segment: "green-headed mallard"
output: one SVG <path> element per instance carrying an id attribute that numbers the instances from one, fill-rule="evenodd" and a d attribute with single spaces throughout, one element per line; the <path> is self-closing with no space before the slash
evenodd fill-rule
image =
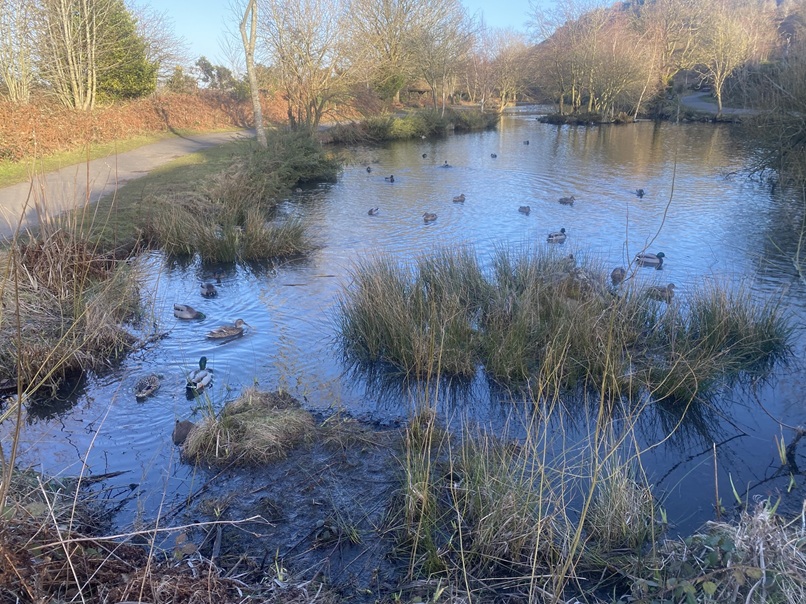
<path id="1" fill-rule="evenodd" d="M 384 177 L 384 180 L 388 182 L 394 183 L 395 181 L 394 175 L 391 175 L 387 177 Z"/>
<path id="2" fill-rule="evenodd" d="M 188 305 L 182 304 L 174 304 L 174 308 L 173 313 L 176 318 L 185 320 L 204 319 L 206 318 L 205 314 Z"/>
<path id="3" fill-rule="evenodd" d="M 530 206 L 520 206 L 518 209 L 519 212 L 525 214 L 525 215 L 529 215 L 531 210 Z"/>
<path id="4" fill-rule="evenodd" d="M 626 269 L 622 267 L 617 267 L 613 269 L 610 275 L 612 284 L 616 286 L 623 282 L 627 275 Z"/>
<path id="5" fill-rule="evenodd" d="M 672 301 L 674 295 L 675 283 L 670 283 L 666 286 L 651 286 L 647 288 L 646 295 L 651 299 L 668 303 Z"/>
<path id="6" fill-rule="evenodd" d="M 134 386 L 134 394 L 137 399 L 143 399 L 149 396 L 158 390 L 160 386 L 160 378 L 155 374 L 150 374 L 139 379 Z"/>
<path id="7" fill-rule="evenodd" d="M 464 194 L 463 193 L 459 195 L 454 197 L 452 201 L 455 203 L 463 203 L 466 199 Z"/>
<path id="8" fill-rule="evenodd" d="M 200 288 L 200 292 L 202 296 L 208 298 L 217 296 L 217 288 L 212 283 L 206 282 L 201 284 Z"/>
<path id="9" fill-rule="evenodd" d="M 575 201 L 575 197 L 572 195 L 573 196 L 563 197 L 559 198 L 559 203 L 563 205 L 568 205 L 573 206 L 573 205 Z"/>
<path id="10" fill-rule="evenodd" d="M 423 219 L 425 223 L 429 223 L 434 221 L 437 219 L 437 215 L 438 214 L 434 213 L 425 212 L 423 215 Z"/>
<path id="11" fill-rule="evenodd" d="M 187 389 L 196 394 L 203 392 L 208 387 L 212 380 L 212 370 L 207 368 L 207 356 L 202 356 L 199 360 L 199 368 L 190 372 L 187 376 Z"/>
<path id="12" fill-rule="evenodd" d="M 556 243 L 561 244 L 565 242 L 567 237 L 565 228 L 561 228 L 559 232 L 553 232 L 548 235 L 547 240 L 548 243 Z"/>
<path id="13" fill-rule="evenodd" d="M 370 208 L 368 211 L 368 215 L 371 216 L 377 216 L 379 213 L 379 207 L 373 207 L 375 208 Z"/>
<path id="14" fill-rule="evenodd" d="M 250 325 L 241 319 L 237 319 L 233 325 L 227 325 L 221 326 L 207 333 L 206 337 L 210 339 L 222 339 L 235 337 L 243 335 L 244 330 L 244 325 L 249 326 Z"/>
<path id="15" fill-rule="evenodd" d="M 175 445 L 183 445 L 190 433 L 195 427 L 194 423 L 188 420 L 176 420 L 174 429 L 172 435 L 172 440 Z"/>
<path id="16" fill-rule="evenodd" d="M 635 261 L 638 266 L 647 267 L 653 267 L 657 270 L 661 270 L 665 255 L 662 251 L 656 254 L 643 252 L 636 255 Z"/>

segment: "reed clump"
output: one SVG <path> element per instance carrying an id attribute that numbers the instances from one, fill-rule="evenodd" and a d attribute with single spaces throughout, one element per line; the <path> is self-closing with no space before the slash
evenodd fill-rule
<path id="1" fill-rule="evenodd" d="M 732 293 L 716 286 L 693 293 L 687 307 L 676 302 L 669 304 L 651 300 L 639 290 L 616 291 L 606 285 L 606 271 L 600 266 L 540 249 L 500 250 L 492 258 L 491 269 L 485 273 L 472 250 L 465 248 L 456 250 L 440 249 L 404 264 L 384 255 L 363 262 L 354 270 L 352 287 L 341 296 L 338 319 L 341 344 L 347 356 L 359 364 L 385 363 L 408 375 L 472 376 L 481 366 L 493 379 L 506 384 L 525 383 L 539 375 L 555 375 L 558 387 L 592 386 L 604 391 L 633 395 L 642 386 L 659 399 L 668 398 L 689 401 L 707 391 L 724 378 L 748 371 L 765 370 L 788 355 L 791 328 L 776 305 L 755 303 L 747 293 Z"/>
<path id="2" fill-rule="evenodd" d="M 137 269 L 130 264 L 98 252 L 92 243 L 69 229 L 47 223 L 42 225 L 37 234 L 15 240 L 3 254 L 4 278 L 1 293 L 3 309 L 0 319 L 0 378 L 17 383 L 30 394 L 43 387 L 54 389 L 67 377 L 86 370 L 101 368 L 131 349 L 137 340 L 126 328 L 126 323 L 138 320 L 141 310 Z"/>
<path id="3" fill-rule="evenodd" d="M 218 415 L 209 414 L 191 431 L 183 447 L 183 454 L 188 458 L 214 465 L 253 465 L 265 463 L 284 457 L 291 449 L 309 440 L 314 433 L 315 423 L 310 413 L 302 409 L 300 403 L 286 392 L 262 392 L 250 387 L 237 399 L 227 404 Z"/>
<path id="4" fill-rule="evenodd" d="M 310 250 L 314 245 L 299 219 L 280 215 L 278 205 L 291 188 L 300 184 L 335 180 L 339 170 L 339 162 L 323 150 L 320 144 L 307 134 L 294 132 L 275 132 L 269 139 L 269 147 L 265 149 L 255 144 L 244 144 L 233 157 L 228 168 L 210 178 L 196 191 L 154 196 L 147 201 L 151 208 L 145 227 L 145 238 L 173 255 L 192 255 L 198 253 L 204 261 L 246 261 L 298 255 Z"/>

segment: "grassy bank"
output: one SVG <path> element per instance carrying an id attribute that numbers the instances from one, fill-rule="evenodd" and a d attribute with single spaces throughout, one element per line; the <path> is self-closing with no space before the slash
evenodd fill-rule
<path id="1" fill-rule="evenodd" d="M 403 265 L 391 257 L 376 257 L 356 266 L 352 286 L 341 298 L 338 325 L 341 343 L 346 355 L 358 364 L 383 363 L 406 375 L 425 376 L 440 373 L 448 376 L 471 377 L 481 365 L 489 376 L 502 383 L 524 384 L 549 374 L 558 388 L 566 389 L 582 385 L 619 396 L 649 391 L 655 398 L 686 402 L 708 393 L 710 386 L 746 371 L 763 371 L 787 354 L 791 328 L 775 305 L 757 305 L 745 292 L 732 293 L 717 286 L 694 291 L 687 303 L 677 300 L 667 303 L 654 300 L 652 290 L 637 287 L 611 288 L 602 267 L 540 249 L 498 250 L 487 275 L 471 249 L 442 250 Z"/>
<path id="2" fill-rule="evenodd" d="M 353 144 L 363 142 L 378 142 L 444 135 L 451 132 L 462 132 L 494 128 L 498 123 L 500 115 L 494 112 L 482 113 L 477 110 L 459 110 L 449 109 L 444 112 L 429 110 L 413 111 L 403 115 L 390 115 L 368 118 L 362 122 L 336 125 L 329 129 L 327 133 L 328 140 L 334 143 Z"/>

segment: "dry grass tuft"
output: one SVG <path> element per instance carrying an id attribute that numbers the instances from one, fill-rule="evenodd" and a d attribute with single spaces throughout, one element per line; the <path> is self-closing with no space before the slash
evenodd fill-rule
<path id="1" fill-rule="evenodd" d="M 300 403 L 287 393 L 281 392 L 268 393 L 249 388 L 238 399 L 226 405 L 218 417 L 208 416 L 190 433 L 183 449 L 184 454 L 190 458 L 213 464 L 251 465 L 265 463 L 285 456 L 289 450 L 310 439 L 315 429 L 315 424 L 312 415 L 301 408 Z"/>

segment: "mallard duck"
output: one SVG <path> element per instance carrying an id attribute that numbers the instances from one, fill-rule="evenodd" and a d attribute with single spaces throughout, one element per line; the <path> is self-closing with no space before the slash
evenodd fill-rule
<path id="1" fill-rule="evenodd" d="M 139 379 L 134 386 L 134 394 L 137 399 L 143 399 L 149 396 L 158 390 L 160 386 L 160 378 L 155 374 L 150 374 Z"/>
<path id="2" fill-rule="evenodd" d="M 206 315 L 190 306 L 183 304 L 174 304 L 174 308 L 173 313 L 176 318 L 186 320 L 205 319 Z"/>
<path id="3" fill-rule="evenodd" d="M 391 175 L 387 177 L 384 177 L 384 180 L 388 182 L 394 183 L 395 181 L 394 175 Z"/>
<path id="4" fill-rule="evenodd" d="M 425 212 L 423 215 L 423 219 L 425 223 L 429 223 L 434 221 L 437 219 L 437 215 L 438 214 L 434 213 Z"/>
<path id="5" fill-rule="evenodd" d="M 221 339 L 234 337 L 243 335 L 244 330 L 244 325 L 249 326 L 250 325 L 241 319 L 237 319 L 233 325 L 227 325 L 221 326 L 207 333 L 206 337 L 209 339 Z"/>
<path id="6" fill-rule="evenodd" d="M 370 208 L 368 211 L 368 215 L 371 216 L 377 216 L 379 213 L 379 207 L 373 207 L 375 208 Z"/>
<path id="7" fill-rule="evenodd" d="M 530 141 L 528 140 L 524 140 L 523 143 L 525 145 L 529 145 L 530 143 Z"/>
<path id="8" fill-rule="evenodd" d="M 372 170 L 371 166 L 367 166 L 366 169 L 367 173 L 371 173 L 372 171 Z"/>
<path id="9" fill-rule="evenodd" d="M 670 283 L 666 286 L 652 286 L 646 289 L 646 293 L 647 297 L 651 298 L 651 299 L 668 303 L 672 301 L 674 295 L 675 283 Z"/>
<path id="10" fill-rule="evenodd" d="M 567 237 L 565 228 L 561 228 L 559 232 L 553 232 L 548 235 L 547 240 L 548 243 L 556 243 L 561 244 L 565 242 Z"/>
<path id="11" fill-rule="evenodd" d="M 576 198 L 572 195 L 573 196 L 559 198 L 559 203 L 563 205 L 568 205 L 573 206 L 575 199 Z"/>
<path id="12" fill-rule="evenodd" d="M 610 275 L 612 284 L 616 286 L 623 282 L 627 275 L 626 269 L 622 267 L 617 267 L 613 269 Z"/>
<path id="13" fill-rule="evenodd" d="M 174 429 L 172 435 L 172 440 L 174 444 L 180 446 L 184 444 L 193 428 L 195 428 L 195 424 L 188 420 L 176 420 Z"/>
<path id="14" fill-rule="evenodd" d="M 441 167 L 444 168 L 450 168 L 451 166 L 446 159 L 444 163 Z"/>
<path id="15" fill-rule="evenodd" d="M 497 158 L 497 154 L 493 153 L 491 153 L 490 157 L 493 158 Z"/>
<path id="16" fill-rule="evenodd" d="M 207 356 L 202 356 L 199 360 L 199 368 L 190 372 L 187 376 L 187 383 L 186 388 L 196 394 L 203 392 L 211 382 L 212 378 L 212 370 L 207 368 Z"/>
<path id="17" fill-rule="evenodd" d="M 662 267 L 665 255 L 662 251 L 656 254 L 648 253 L 644 253 L 636 254 L 635 261 L 638 266 L 647 267 L 653 267 L 660 271 Z"/>
<path id="18" fill-rule="evenodd" d="M 644 189 L 640 188 L 638 189 L 636 189 L 635 194 L 638 196 L 636 197 L 642 198 L 645 194 L 645 193 Z"/>
<path id="19" fill-rule="evenodd" d="M 464 194 L 463 193 L 459 195 L 454 197 L 452 201 L 456 203 L 463 203 L 465 200 L 466 199 Z"/>
<path id="20" fill-rule="evenodd" d="M 525 215 L 529 215 L 531 210 L 530 206 L 520 206 L 518 209 L 519 212 L 525 214 Z"/>
<path id="21" fill-rule="evenodd" d="M 218 294 L 217 289 L 212 283 L 207 282 L 201 284 L 200 288 L 200 292 L 202 296 L 207 298 L 214 297 Z"/>
<path id="22" fill-rule="evenodd" d="M 423 159 L 427 158 L 427 153 L 423 153 L 422 156 Z"/>

